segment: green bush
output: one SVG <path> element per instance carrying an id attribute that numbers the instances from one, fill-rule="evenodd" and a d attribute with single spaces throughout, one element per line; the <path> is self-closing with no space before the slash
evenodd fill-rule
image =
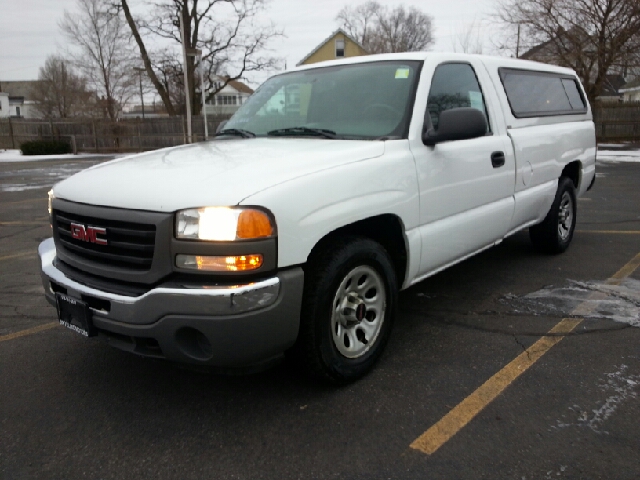
<path id="1" fill-rule="evenodd" d="M 53 155 L 68 154 L 72 153 L 71 145 L 68 142 L 59 140 L 36 140 L 34 141 L 29 141 L 21 144 L 20 148 L 23 155 Z"/>

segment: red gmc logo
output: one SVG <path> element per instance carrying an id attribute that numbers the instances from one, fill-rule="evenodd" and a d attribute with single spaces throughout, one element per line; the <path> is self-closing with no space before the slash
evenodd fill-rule
<path id="1" fill-rule="evenodd" d="M 106 236 L 106 228 L 100 227 L 89 226 L 85 226 L 81 224 L 71 223 L 70 226 L 71 236 L 75 239 L 100 245 L 107 245 L 108 243 L 106 238 L 101 238 L 97 236 L 99 235 Z"/>

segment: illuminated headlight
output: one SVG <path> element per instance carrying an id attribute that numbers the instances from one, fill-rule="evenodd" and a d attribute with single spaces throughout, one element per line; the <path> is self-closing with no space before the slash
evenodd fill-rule
<path id="1" fill-rule="evenodd" d="M 219 241 L 229 241 L 265 238 L 273 236 L 276 230 L 269 215 L 261 210 L 221 207 L 203 207 L 205 208 L 183 210 L 178 212 L 176 218 L 176 239 L 189 239 Z"/>

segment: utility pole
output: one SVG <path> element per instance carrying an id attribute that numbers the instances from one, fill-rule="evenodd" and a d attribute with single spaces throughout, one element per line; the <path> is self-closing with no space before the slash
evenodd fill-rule
<path id="1" fill-rule="evenodd" d="M 204 136 L 205 134 L 204 140 L 207 141 L 208 139 L 208 129 L 206 107 L 206 96 L 204 80 L 204 65 L 202 55 L 202 50 L 198 50 L 199 57 L 199 61 L 201 77 L 201 88 L 202 104 L 202 108 L 204 124 Z"/>
<path id="2" fill-rule="evenodd" d="M 180 31 L 182 44 L 183 56 L 184 81 L 187 127 L 187 143 L 192 143 L 192 129 L 191 106 L 188 71 L 188 61 L 185 31 L 185 11 L 183 7 L 180 16 Z"/>
<path id="3" fill-rule="evenodd" d="M 187 49 L 187 56 L 192 56 L 198 59 L 200 68 L 201 91 L 202 103 L 202 111 L 204 123 L 204 141 L 208 140 L 208 130 L 206 108 L 206 102 L 204 78 L 204 67 L 201 49 Z"/>
<path id="4" fill-rule="evenodd" d="M 517 37 L 516 54 L 516 58 L 519 58 L 519 54 L 520 38 L 520 34 L 521 24 L 522 23 L 518 22 L 517 29 Z"/>
<path id="5" fill-rule="evenodd" d="M 142 115 L 143 121 L 145 118 L 145 111 L 143 95 L 142 84 L 141 80 L 142 76 L 142 72 L 144 72 L 146 68 L 138 67 L 134 67 L 134 70 L 138 72 L 139 78 L 139 83 L 140 95 L 142 111 Z"/>

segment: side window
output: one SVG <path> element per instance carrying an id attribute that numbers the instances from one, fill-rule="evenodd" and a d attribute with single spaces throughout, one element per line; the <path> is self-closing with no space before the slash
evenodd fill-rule
<path id="1" fill-rule="evenodd" d="M 506 69 L 500 69 L 499 73 L 513 114 L 517 118 L 523 118 L 556 115 L 578 114 L 586 112 L 586 105 L 575 79 L 560 74 L 522 70 Z"/>
<path id="2" fill-rule="evenodd" d="M 433 128 L 437 131 L 440 113 L 446 110 L 463 107 L 470 107 L 478 109 L 484 114 L 488 125 L 489 121 L 484 97 L 473 68 L 469 64 L 455 63 L 451 63 L 438 66 L 433 77 L 427 105 L 427 109 Z"/>

